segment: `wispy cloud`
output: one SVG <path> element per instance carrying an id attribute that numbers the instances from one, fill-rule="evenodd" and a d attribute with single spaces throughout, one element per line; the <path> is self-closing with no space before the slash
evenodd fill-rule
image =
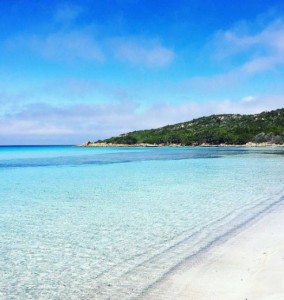
<path id="1" fill-rule="evenodd" d="M 60 62 L 103 62 L 105 58 L 104 52 L 96 37 L 94 26 L 90 24 L 82 27 L 75 23 L 83 11 L 83 7 L 67 3 L 58 6 L 51 19 L 49 24 L 45 24 L 46 29 L 42 33 L 35 28 L 34 33 L 24 34 L 8 38 L 4 43 L 7 48 L 15 52 L 19 51 L 26 50 L 43 58 L 49 60 L 54 60 Z"/>
<path id="2" fill-rule="evenodd" d="M 256 33 L 245 33 L 233 28 L 222 32 L 218 32 L 214 43 L 217 45 L 217 53 L 224 58 L 229 56 L 233 57 L 240 54 L 244 54 L 248 57 L 240 68 L 245 75 L 252 75 L 266 71 L 280 66 L 284 64 L 284 20 L 280 19 L 276 19 L 267 24 L 264 28 L 260 28 Z"/>
<path id="3" fill-rule="evenodd" d="M 164 46 L 158 41 L 149 39 L 129 38 L 117 38 L 112 40 L 112 50 L 114 54 L 118 59 L 122 61 L 127 62 L 135 66 L 140 66 L 153 69 L 166 67 L 172 63 L 175 57 L 174 51 Z"/>
<path id="4" fill-rule="evenodd" d="M 253 77 L 277 69 L 283 69 L 284 65 L 284 20 L 277 18 L 259 29 L 255 23 L 254 26 L 242 21 L 241 26 L 234 25 L 231 29 L 219 31 L 214 34 L 214 38 L 207 46 L 216 60 L 217 64 L 226 65 L 226 71 L 213 74 L 209 76 L 196 76 L 184 81 L 183 85 L 189 88 L 205 88 L 211 90 L 223 88 L 240 83 Z M 250 32 L 249 25 L 254 28 L 253 33 Z"/>
<path id="5" fill-rule="evenodd" d="M 110 102 L 103 104 L 80 104 L 60 106 L 43 103 L 35 103 L 23 105 L 21 109 L 17 111 L 11 111 L 0 116 L 0 136 L 14 135 L 21 136 L 19 135 L 39 137 L 39 135 L 50 136 L 57 140 L 59 136 L 65 135 L 74 136 L 78 135 L 83 136 L 88 135 L 90 139 L 95 136 L 100 137 L 111 133 L 116 134 L 122 129 L 126 130 L 133 119 L 133 113 L 137 105 L 132 102 L 120 102 L 114 103 Z M 116 127 L 119 123 L 119 127 Z"/>
<path id="6" fill-rule="evenodd" d="M 256 113 L 281 107 L 283 100 L 282 96 L 259 97 L 247 96 L 237 101 L 228 100 L 214 101 L 209 101 L 202 103 L 192 101 L 179 104 L 157 103 L 147 109 L 141 110 L 138 104 L 133 101 L 108 102 L 103 104 L 73 104 L 61 106 L 44 103 L 36 103 L 24 105 L 17 111 L 11 111 L 4 114 L 0 117 L 0 137 L 3 141 L 16 140 L 15 137 L 28 136 L 30 141 L 38 142 L 40 136 L 52 143 L 58 143 L 62 136 L 62 142 L 78 143 L 84 140 L 94 140 L 99 138 L 108 137 L 122 133 L 140 129 L 152 128 L 189 120 L 205 115 L 225 113 Z"/>
<path id="7" fill-rule="evenodd" d="M 256 24 L 253 26 L 248 23 L 242 22 L 242 26 L 234 26 L 230 29 L 222 31 L 218 31 L 215 35 L 213 41 L 216 51 L 215 55 L 220 58 L 224 58 L 230 56 L 234 56 L 246 52 L 251 51 L 250 54 L 254 55 L 258 53 L 274 54 L 283 54 L 284 46 L 284 20 L 281 18 L 276 18 L 264 26 L 262 25 L 261 27 Z M 250 32 L 253 30 L 249 27 L 257 27 L 256 32 Z"/>
<path id="8" fill-rule="evenodd" d="M 55 21 L 61 23 L 66 26 L 71 24 L 73 22 L 82 14 L 83 10 L 83 8 L 79 6 L 70 4 L 71 3 L 66 3 L 59 5 L 56 11 L 55 12 L 54 17 Z"/>
<path id="9" fill-rule="evenodd" d="M 13 45 L 13 47 L 23 47 L 36 53 L 40 56 L 47 59 L 51 60 L 68 61 L 68 62 L 77 60 L 103 62 L 104 60 L 104 55 L 98 44 L 95 39 L 91 32 L 84 31 L 61 31 L 53 33 L 43 36 L 36 35 L 25 37 L 21 37 L 10 41 L 10 45 Z"/>
<path id="10" fill-rule="evenodd" d="M 133 99 L 137 93 L 137 89 L 129 86 L 126 87 L 124 86 L 113 84 L 98 80 L 77 78 L 73 77 L 66 77 L 68 78 L 56 79 L 47 81 L 37 87 L 33 87 L 30 92 L 39 95 L 43 95 L 47 98 L 57 99 L 58 102 L 61 98 L 64 103 L 82 103 L 83 101 L 93 103 L 97 100 L 94 99 L 94 95 L 100 95 L 100 98 L 107 99 L 107 101 L 129 101 Z"/>
<path id="11" fill-rule="evenodd" d="M 63 28 L 54 32 L 44 35 L 37 34 L 12 38 L 5 42 L 9 49 L 19 50 L 17 49 L 25 49 L 34 53 L 45 59 L 66 62 L 82 61 L 89 62 L 103 62 L 112 57 L 119 61 L 135 66 L 151 69 L 157 69 L 169 66 L 174 60 L 176 56 L 174 51 L 164 46 L 158 41 L 150 38 L 144 39 L 129 37 L 120 38 L 112 37 L 99 40 L 95 37 L 94 29 L 92 26 L 75 30 Z"/>
<path id="12" fill-rule="evenodd" d="M 280 53 L 277 55 L 273 55 L 273 54 L 265 56 L 256 57 L 245 63 L 241 66 L 240 70 L 242 75 L 250 76 L 274 69 L 275 68 L 281 67 L 282 68 L 284 64 L 284 53 Z"/>
<path id="13" fill-rule="evenodd" d="M 155 38 L 150 36 L 146 36 L 142 38 L 138 36 L 130 36 L 126 33 L 118 37 L 109 33 L 105 33 L 102 26 L 91 21 L 80 23 L 80 18 L 85 11 L 81 6 L 66 3 L 58 6 L 54 13 L 49 24 L 44 24 L 44 30 L 39 30 L 36 28 L 28 33 L 8 38 L 4 44 L 10 50 L 17 52 L 25 50 L 42 58 L 50 61 L 86 63 L 111 61 L 113 63 L 117 61 L 126 63 L 132 66 L 144 67 L 150 69 L 156 69 L 163 68 L 170 65 L 174 60 L 177 54 L 170 47 L 164 46 L 159 37 Z"/>
<path id="14" fill-rule="evenodd" d="M 257 101 L 257 97 L 253 96 L 246 96 L 242 98 L 241 101 L 241 102 L 246 103 L 250 103 L 256 101 Z"/>

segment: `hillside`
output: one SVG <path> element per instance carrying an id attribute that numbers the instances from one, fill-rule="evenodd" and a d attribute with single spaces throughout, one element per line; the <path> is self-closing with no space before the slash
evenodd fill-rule
<path id="1" fill-rule="evenodd" d="M 249 142 L 258 143 L 263 143 L 284 144 L 284 108 L 273 111 L 250 115 L 230 114 L 212 115 L 207 117 L 203 117 L 186 122 L 170 125 L 155 129 L 135 131 L 118 136 L 103 140 L 100 140 L 94 143 L 105 143 L 134 145 L 137 144 L 146 144 L 169 145 L 173 144 L 188 145 L 199 145 L 204 144 L 215 145 L 224 144 L 241 145 Z"/>

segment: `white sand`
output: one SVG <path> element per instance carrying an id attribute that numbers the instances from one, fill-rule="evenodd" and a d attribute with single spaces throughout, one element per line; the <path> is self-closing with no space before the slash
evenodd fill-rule
<path id="1" fill-rule="evenodd" d="M 185 299 L 202 300 L 276 300 L 284 300 L 284 207 L 280 205 L 260 219 L 234 235 L 227 240 L 212 248 L 202 255 L 196 263 L 189 262 L 175 271 L 154 290 L 149 294 L 147 298 L 154 299 L 170 299 L 181 300 Z"/>

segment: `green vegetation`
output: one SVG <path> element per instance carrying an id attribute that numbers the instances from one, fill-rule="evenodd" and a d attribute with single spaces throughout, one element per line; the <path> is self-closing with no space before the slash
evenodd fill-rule
<path id="1" fill-rule="evenodd" d="M 265 142 L 279 144 L 284 144 L 284 109 L 280 109 L 269 112 L 263 112 L 259 114 L 249 115 L 230 114 L 216 115 L 195 119 L 191 121 L 170 125 L 156 129 L 136 131 L 114 137 L 104 140 L 96 141 L 100 142 L 118 144 L 127 144 L 131 145 L 143 143 L 150 144 L 169 145 L 173 144 L 190 145 L 199 145 L 204 143 L 213 145 L 224 144 L 234 144 L 239 145 L 249 143 L 247 142 L 261 143 Z"/>

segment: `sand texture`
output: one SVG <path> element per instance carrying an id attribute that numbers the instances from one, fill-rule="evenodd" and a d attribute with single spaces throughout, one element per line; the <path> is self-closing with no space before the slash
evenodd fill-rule
<path id="1" fill-rule="evenodd" d="M 197 260 L 186 263 L 171 274 L 147 295 L 146 299 L 211 300 L 284 300 L 284 205 L 278 205 L 278 207 L 268 212 L 261 218 L 235 234 L 226 240 L 212 247 L 206 252 L 201 255 Z"/>

